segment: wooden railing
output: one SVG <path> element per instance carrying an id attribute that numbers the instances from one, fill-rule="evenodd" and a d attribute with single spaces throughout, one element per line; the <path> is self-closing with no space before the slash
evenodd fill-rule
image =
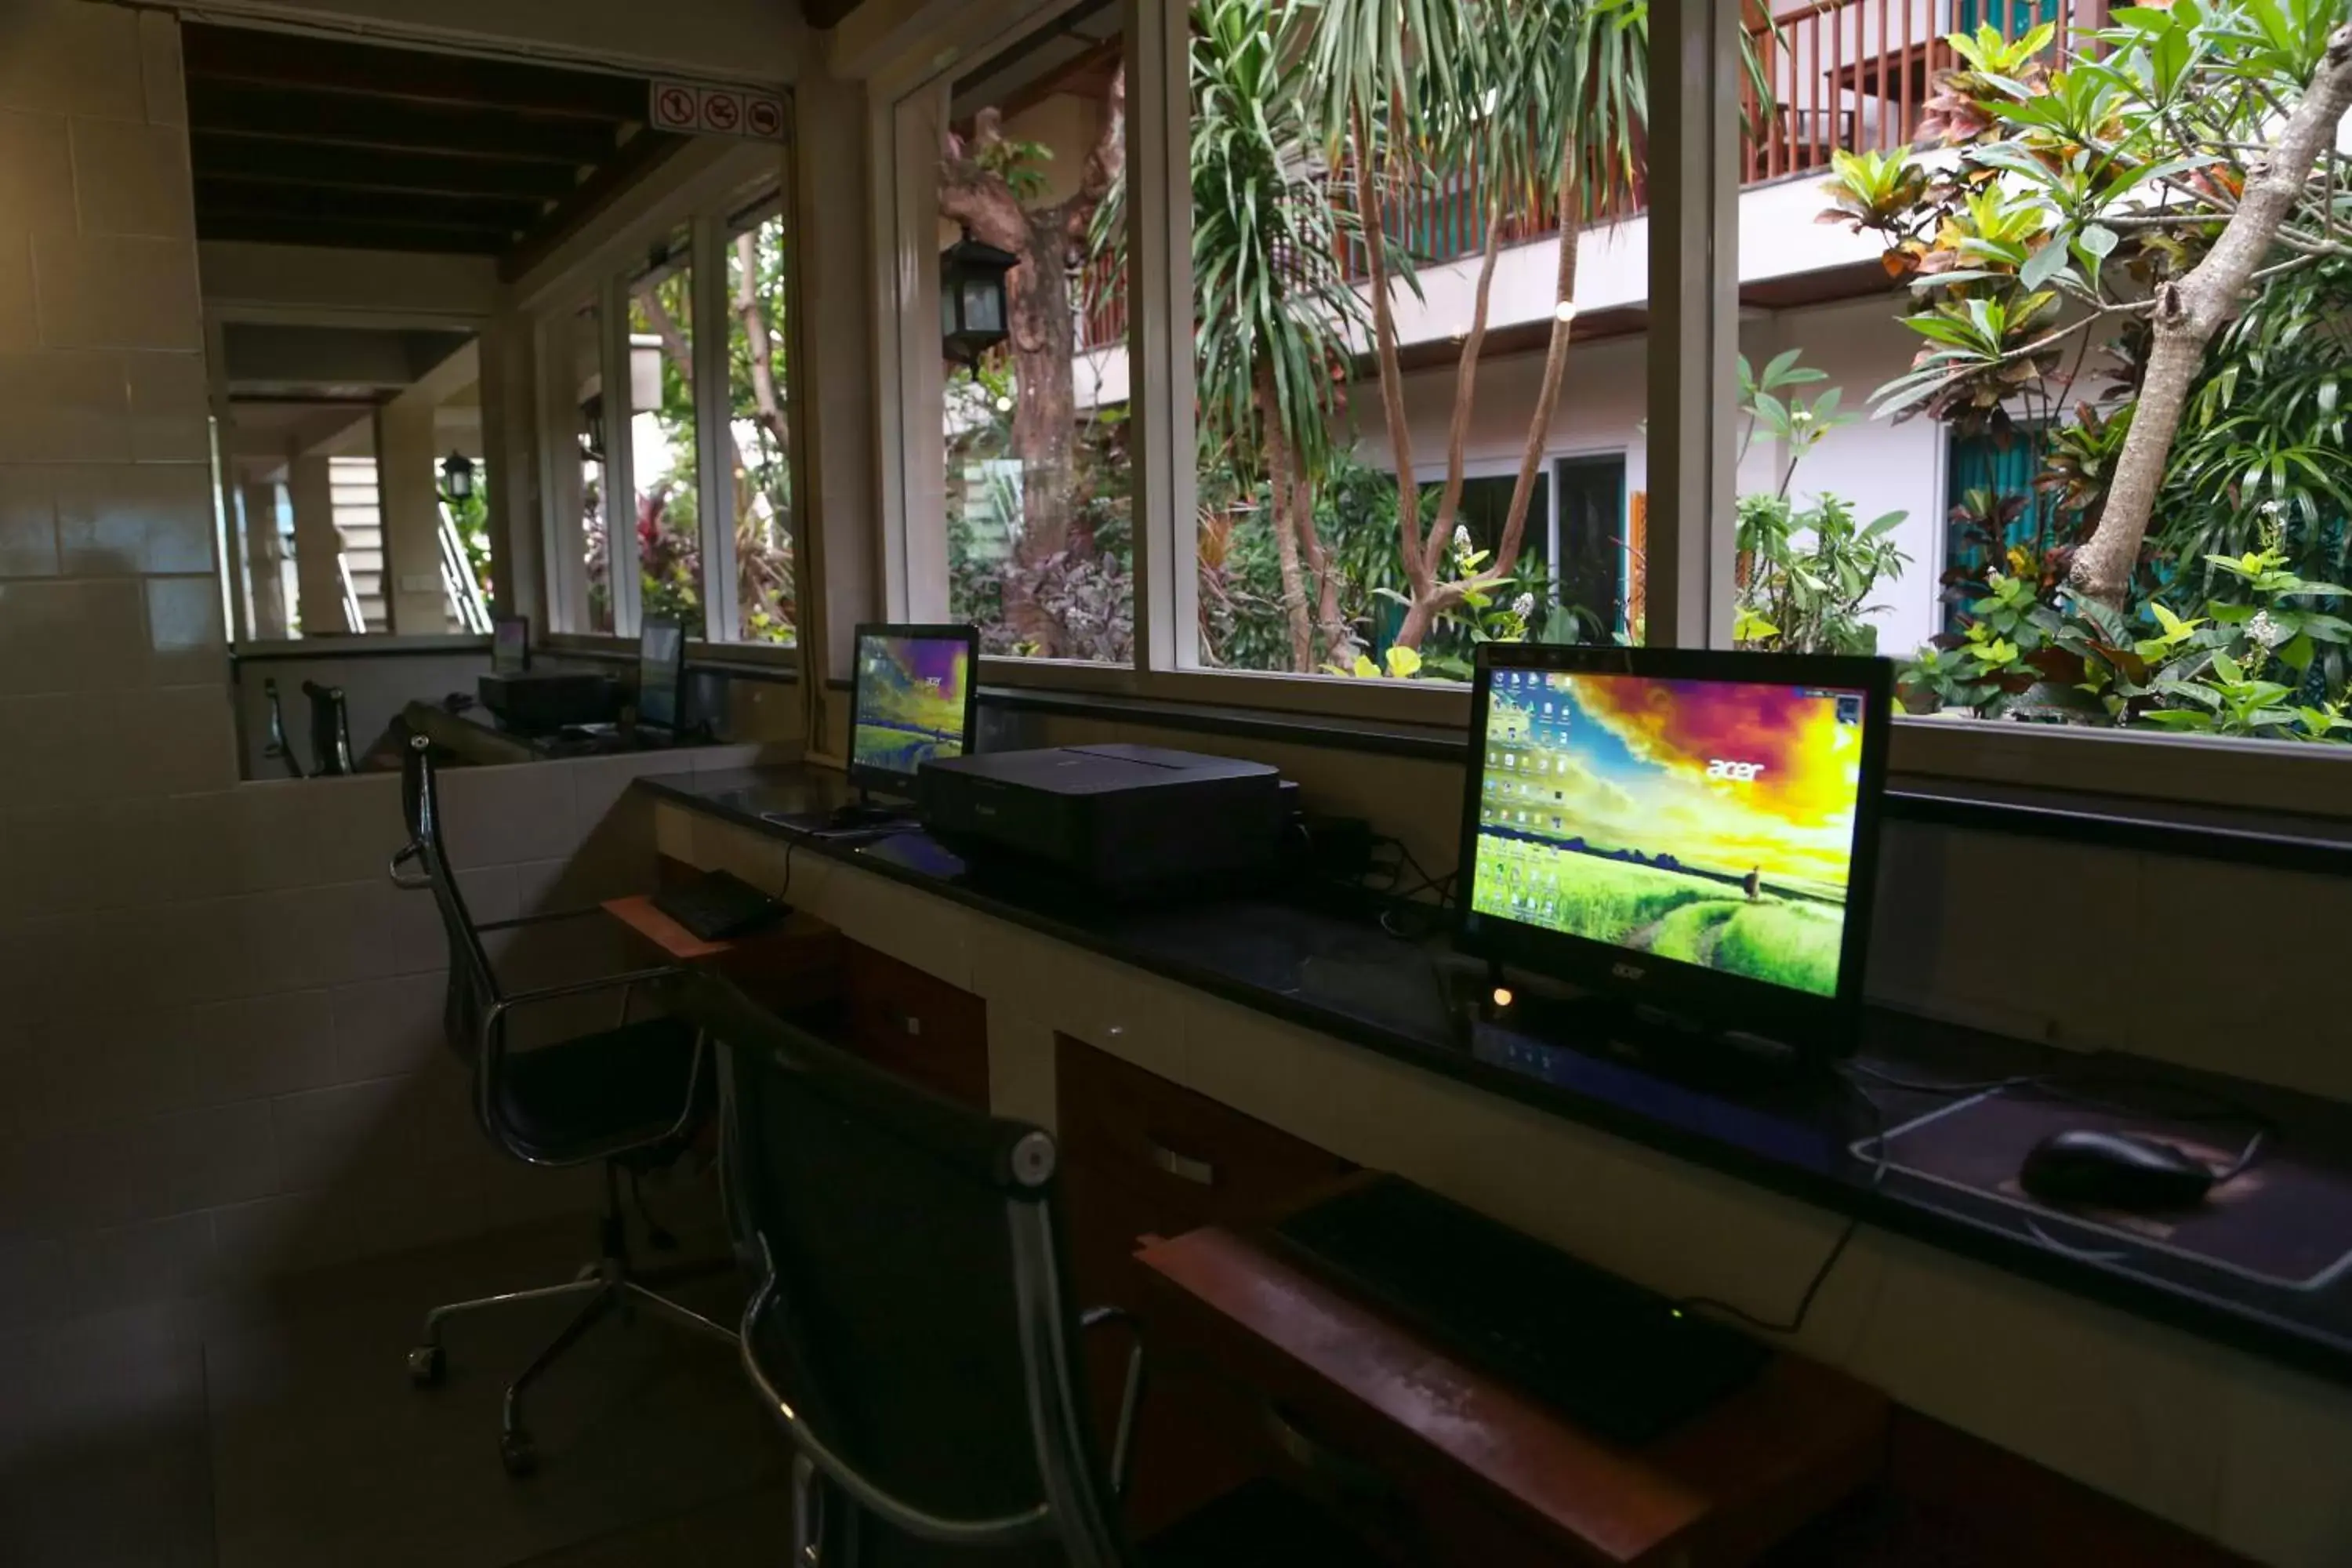
<path id="1" fill-rule="evenodd" d="M 2066 48 L 2070 35 L 2106 26 L 2108 0 L 1819 0 L 1768 16 L 1758 0 L 1748 0 L 1748 41 L 1770 106 L 1761 103 L 1753 81 L 1743 81 L 1742 184 L 1750 185 L 1827 171 L 1834 152 L 1885 152 L 1916 144 L 1938 74 L 1959 64 L 1945 37 L 1990 24 L 2013 37 L 2046 20 L 2062 23 L 2051 62 Z M 1475 165 L 1445 180 L 1412 182 L 1391 189 L 1384 199 L 1383 227 L 1420 265 L 1435 265 L 1478 254 L 1484 246 L 1485 187 Z M 1110 288 L 1107 258 L 1090 265 L 1081 279 L 1080 347 L 1099 347 L 1123 341 L 1128 327 L 1124 291 Z M 1612 181 L 1591 221 L 1605 224 L 1642 211 L 1647 192 L 1638 167 L 1631 182 Z M 1549 237 L 1557 232 L 1553 214 L 1517 205 L 1505 213 L 1502 239 L 1507 246 Z M 1364 276 L 1362 241 L 1349 243 L 1349 276 Z M 1350 194 L 1343 184 L 1333 195 L 1345 205 Z"/>

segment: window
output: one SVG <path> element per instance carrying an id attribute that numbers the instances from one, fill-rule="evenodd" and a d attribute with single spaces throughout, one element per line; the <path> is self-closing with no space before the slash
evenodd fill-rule
<path id="1" fill-rule="evenodd" d="M 580 596 L 563 623 L 564 629 L 612 636 L 617 627 L 611 568 L 612 553 L 605 504 L 610 492 L 603 373 L 604 358 L 603 314 L 593 300 L 562 317 L 551 347 L 566 427 L 559 439 L 555 460 L 568 468 L 570 501 L 560 531 L 561 549 L 580 570 Z"/>
<path id="2" fill-rule="evenodd" d="M 2297 198 L 2232 293 L 2252 306 L 2171 360 L 2189 380 L 2151 505 L 2120 521 L 2108 498 L 2158 340 L 2147 327 L 2160 279 L 2189 279 L 2237 208 L 2226 193 L 2288 124 L 2310 72 L 2285 41 L 2232 55 L 2229 27 L 2205 12 L 2000 0 L 1786 0 L 1666 13 L 1528 4 L 1142 0 L 1148 33 L 1121 49 L 1134 144 L 1087 225 L 1059 229 L 1056 265 L 1016 273 L 1014 341 L 955 363 L 925 341 L 940 306 L 932 261 L 963 235 L 1015 248 L 1089 167 L 1087 51 L 1117 41 L 1104 8 L 1040 0 L 1021 37 L 960 40 L 953 74 L 889 91 L 898 199 L 880 231 L 898 272 L 894 502 L 908 519 L 885 552 L 890 608 L 979 620 L 993 650 L 1132 662 L 1137 690 L 1352 712 L 1438 715 L 1481 640 L 1531 637 L 1888 655 L 1916 710 L 2077 732 L 2352 740 L 2352 468 L 2335 387 L 2352 336 L 2352 269 L 2326 207 L 2347 154 L 2322 134 Z M 2095 54 L 2110 68 L 2070 79 L 2114 111 L 2113 183 L 2074 166 L 2037 115 L 2060 67 Z M 2012 755 L 1948 724 L 1906 730 L 1897 751 L 1934 772 L 2013 771 Z M 1960 479 L 1981 468 L 2031 524 L 1950 554 Z M 2212 77 L 2193 114 L 2158 110 L 2150 76 L 2186 58 Z M 1051 573 L 1100 563 L 1120 592 L 1073 595 Z M 2278 40 L 2325 28 L 2296 11 Z M 2092 783 L 2068 765 L 2035 782 Z"/>
<path id="3" fill-rule="evenodd" d="M 793 548 L 793 507 L 786 404 L 790 362 L 786 349 L 787 274 L 784 217 L 772 203 L 736 220 L 729 236 L 728 270 L 730 436 L 732 475 L 733 548 L 741 640 L 791 646 L 796 641 L 796 596 Z"/>
<path id="4" fill-rule="evenodd" d="M 675 616 L 699 640 L 792 647 L 797 621 L 790 358 L 788 226 L 772 145 L 711 143 L 667 164 L 667 196 L 635 234 L 595 237 L 589 260 L 539 288 L 572 303 L 539 319 L 544 450 L 554 469 L 546 500 L 552 630 L 630 638 L 647 616 Z M 610 497 L 628 498 L 615 517 Z"/>
<path id="5" fill-rule="evenodd" d="M 632 281 L 628 292 L 628 424 L 635 499 L 633 524 L 639 561 L 640 615 L 673 616 L 691 627 L 702 621 L 703 567 L 698 471 L 692 240 L 681 228 L 656 248 L 651 263 Z"/>
<path id="6" fill-rule="evenodd" d="M 1123 181 L 1127 153 L 1126 57 L 1114 4 L 1080 4 L 955 78 L 918 90 L 899 115 L 899 165 L 921 182 L 926 197 L 909 208 L 902 236 L 915 293 L 902 303 L 910 525 L 903 593 L 910 613 L 977 623 L 986 653 L 1114 665 L 1133 664 L 1136 649 Z M 1003 340 L 960 361 L 944 355 L 939 323 L 938 255 L 968 237 L 1009 255 Z"/>
<path id="7" fill-rule="evenodd" d="M 2352 652 L 2345 641 L 2352 551 L 2352 468 L 2337 389 L 2352 353 L 2352 256 L 2332 239 L 2347 156 L 2331 124 L 2305 142 L 2293 133 L 2330 11 L 2291 0 L 2273 28 L 2243 33 L 2233 8 L 2129 9 L 2040 0 L 1956 0 L 1925 38 L 1908 36 L 1912 9 L 1887 0 L 1807 10 L 1774 56 L 1783 91 L 1823 94 L 1830 124 L 1797 147 L 1808 167 L 1827 173 L 1847 265 L 1875 260 L 1908 289 L 1872 295 L 1821 324 L 1804 357 L 1843 359 L 1845 406 L 1798 442 L 1812 486 L 1901 490 L 1911 519 L 1948 514 L 1948 535 L 1906 522 L 1868 538 L 1877 502 L 1795 517 L 1790 560 L 1872 569 L 1900 541 L 1910 562 L 1875 574 L 1881 648 L 1906 661 L 1903 699 L 1914 712 L 2072 731 L 2293 742 L 2352 740 Z M 2294 184 L 2283 212 L 2264 213 L 2233 196 L 2265 163 Z M 2159 309 L 2158 288 L 2244 305 L 2172 318 Z M 2087 161 L 2060 126 L 2101 128 Z"/>
<path id="8" fill-rule="evenodd" d="M 1643 282 L 1616 223 L 1638 209 L 1643 192 L 1622 53 L 1577 46 L 1572 31 L 1616 26 L 1570 5 L 1496 6 L 1486 17 L 1510 30 L 1499 49 L 1478 48 L 1465 31 L 1419 40 L 1395 62 L 1355 53 L 1388 35 L 1381 5 L 1285 6 L 1276 0 L 1197 0 L 1190 47 L 1192 363 L 1198 405 L 1197 665 L 1201 668 L 1462 680 L 1485 639 L 1609 640 L 1623 634 L 1624 521 L 1585 511 L 1564 535 L 1553 505 L 1553 461 L 1579 449 L 1641 447 L 1644 384 L 1637 326 Z M 1595 84 L 1576 155 L 1563 160 L 1539 117 L 1501 107 L 1521 90 L 1515 61 L 1592 58 Z M 1484 24 L 1469 8 L 1433 6 L 1428 15 L 1459 28 Z M 1308 68 L 1339 61 L 1328 81 Z"/>

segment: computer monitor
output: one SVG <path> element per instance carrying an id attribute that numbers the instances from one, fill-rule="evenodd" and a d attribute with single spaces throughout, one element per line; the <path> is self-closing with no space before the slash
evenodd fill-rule
<path id="1" fill-rule="evenodd" d="M 640 723 L 672 730 L 678 728 L 684 667 L 685 631 L 681 623 L 673 616 L 647 616 L 642 621 L 638 668 L 637 718 Z"/>
<path id="2" fill-rule="evenodd" d="M 1860 1008 L 1891 703 L 1891 665 L 1871 658 L 1488 643 L 1479 648 L 1461 842 L 1458 943 L 1465 951 L 1638 1002 L 1684 1021 L 1772 1040 L 1807 1055 L 1848 1045 Z"/>
<path id="3" fill-rule="evenodd" d="M 965 754 L 973 745 L 979 649 L 977 627 L 968 625 L 861 625 L 856 628 L 853 676 L 852 730 L 848 777 L 863 789 L 912 797 L 918 771 L 925 761 Z"/>
<path id="4" fill-rule="evenodd" d="M 529 668 L 530 621 L 527 616 L 499 617 L 493 624 L 492 672 L 501 675 L 524 673 Z"/>

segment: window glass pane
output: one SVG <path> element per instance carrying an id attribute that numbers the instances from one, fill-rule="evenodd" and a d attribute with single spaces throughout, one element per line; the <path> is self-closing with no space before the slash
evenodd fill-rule
<path id="1" fill-rule="evenodd" d="M 1314 94 L 1298 61 L 1345 58 L 1382 36 L 1371 4 L 1291 6 L 1271 0 L 1202 0 L 1191 43 L 1194 363 L 1199 414 L 1196 661 L 1202 667 L 1460 680 L 1482 640 L 1613 641 L 1640 636 L 1644 382 L 1640 331 L 1646 284 L 1638 233 L 1622 222 L 1640 209 L 1638 53 L 1576 94 L 1564 83 L 1551 96 L 1584 104 L 1573 161 L 1560 156 L 1560 117 L 1505 108 L 1515 61 L 1628 58 L 1586 36 L 1634 25 L 1623 9 L 1506 4 L 1479 14 L 1506 33 L 1497 50 L 1472 49 L 1465 37 L 1409 40 L 1402 97 Z M 1427 16 L 1466 26 L 1475 7 L 1435 6 Z M 1562 247 L 1563 197 L 1580 244 Z"/>
<path id="2" fill-rule="evenodd" d="M 593 300 L 576 310 L 567 321 L 557 346 L 566 384 L 572 389 L 572 437 L 578 465 L 577 515 L 572 521 L 571 548 L 579 551 L 584 574 L 584 625 L 570 628 L 593 634 L 612 634 L 614 625 L 610 571 L 611 555 L 606 520 L 607 479 L 602 366 L 602 310 Z"/>
<path id="3" fill-rule="evenodd" d="M 1930 422 L 1872 419 L 1873 393 L 1904 374 L 1924 341 L 1899 321 L 1903 295 L 1881 260 L 1888 246 L 1837 223 L 1813 224 L 1824 206 L 1822 179 L 1845 156 L 1902 160 L 1921 132 L 1935 75 L 1958 62 L 1938 37 L 1957 25 L 1953 0 L 1847 0 L 1821 9 L 1781 4 L 1776 25 L 1751 8 L 1741 38 L 1752 77 L 1745 90 L 1748 113 L 1733 178 L 1738 184 L 1739 375 L 1719 392 L 1736 457 L 1737 526 L 1714 533 L 1717 567 L 1733 573 L 1735 646 L 1768 651 L 1902 654 L 1940 630 L 1946 478 L 1954 472 L 1943 436 Z M 1987 468 L 2008 466 L 1988 446 Z"/>
<path id="4" fill-rule="evenodd" d="M 795 640 L 793 508 L 793 502 L 786 414 L 789 379 L 785 237 L 783 216 L 772 207 L 738 222 L 730 236 L 728 260 L 730 311 L 730 416 L 733 468 L 734 547 L 741 639 L 791 646 Z"/>
<path id="5" fill-rule="evenodd" d="M 1788 543 L 1751 526 L 1755 576 L 1769 583 L 1782 552 L 1816 579 L 1828 560 L 1868 569 L 1871 550 L 1893 543 L 1909 558 L 1899 577 L 1883 572 L 1854 616 L 1876 626 L 1880 649 L 1906 660 L 1903 698 L 1912 710 L 1993 721 L 2153 731 L 2227 739 L 2343 741 L 2352 660 L 2344 635 L 2352 574 L 2352 466 L 2338 390 L 2351 353 L 2352 267 L 2332 239 L 2347 157 L 2332 124 L 2305 142 L 2291 132 L 2310 74 L 2291 48 L 2247 44 L 2230 8 L 2136 11 L 2134 25 L 2106 30 L 2106 8 L 2034 0 L 1938 0 L 1931 15 L 1880 0 L 1808 15 L 1762 44 L 1789 108 L 1774 118 L 1780 142 L 1748 150 L 1749 173 L 1823 173 L 1841 224 L 1822 230 L 1813 279 L 1882 270 L 1909 289 L 1852 288 L 1853 302 L 1784 312 L 1772 350 L 1798 348 L 1847 394 L 1837 416 L 1794 399 L 1748 399 L 1766 439 L 1795 464 Z M 1751 588 L 1753 646 L 1800 647 L 1836 641 L 1837 618 Z M 2258 214 L 2237 196 L 2263 165 L 2289 184 L 2283 210 Z M 2101 126 L 2094 168 L 2058 125 Z M 2165 89 L 2181 61 L 2200 61 L 2194 93 Z M 2173 290 L 2184 301 L 2229 300 L 2226 310 L 2163 310 Z M 1871 519 L 1899 509 L 1906 520 L 1870 540 Z M 1851 521 L 1827 509 L 1830 493 L 1851 501 Z M 1867 163 L 1835 158 L 1841 150 L 1886 154 Z"/>
<path id="6" fill-rule="evenodd" d="M 940 430 L 949 616 L 979 624 L 987 652 L 1125 664 L 1133 658 L 1133 598 L 1124 326 L 1123 281 L 1115 258 L 1123 221 L 1115 206 L 1125 154 L 1123 56 L 1116 6 L 1105 3 L 1062 14 L 1046 31 L 1013 45 L 953 84 L 940 154 L 938 248 L 943 253 L 967 235 L 1019 258 L 1008 278 L 964 276 L 941 279 L 942 325 L 960 324 L 967 342 L 946 346 L 939 406 L 909 414 Z"/>
<path id="7" fill-rule="evenodd" d="M 635 489 L 635 518 L 641 584 L 641 616 L 675 616 L 698 633 L 701 615 L 701 578 L 693 371 L 691 243 L 683 227 L 669 238 L 629 288 L 630 436 Z"/>

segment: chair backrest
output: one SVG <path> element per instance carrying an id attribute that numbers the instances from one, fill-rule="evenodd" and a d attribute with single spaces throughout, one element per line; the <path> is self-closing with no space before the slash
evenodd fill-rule
<path id="1" fill-rule="evenodd" d="M 745 1356 L 781 1396 L 780 1415 L 803 1454 L 857 1510 L 860 1568 L 939 1559 L 939 1543 L 975 1548 L 984 1563 L 1121 1568 L 1132 1564 L 1089 1421 L 1063 1254 L 1054 1140 L 1044 1131 L 940 1099 L 774 1017 L 722 981 L 699 975 L 689 984 L 684 1009 L 718 1051 L 725 1090 L 729 1211 L 740 1249 L 760 1259 L 764 1277 L 747 1329 Z"/>
<path id="2" fill-rule="evenodd" d="M 279 761 L 289 777 L 299 779 L 306 776 L 299 762 L 289 744 L 278 683 L 274 678 L 265 679 L 264 689 L 267 720 L 267 738 L 263 754 L 265 758 Z"/>
<path id="3" fill-rule="evenodd" d="M 310 733 L 314 763 L 314 776 L 347 776 L 356 772 L 344 693 L 340 687 L 329 687 L 306 679 L 301 687 L 310 702 Z"/>
<path id="4" fill-rule="evenodd" d="M 489 1009 L 501 999 L 495 975 L 448 862 L 430 743 L 424 736 L 413 736 L 403 757 L 402 793 L 404 816 L 416 861 L 421 865 L 443 926 L 447 950 L 447 984 L 443 1019 L 451 1047 L 469 1061 L 478 1050 Z"/>

